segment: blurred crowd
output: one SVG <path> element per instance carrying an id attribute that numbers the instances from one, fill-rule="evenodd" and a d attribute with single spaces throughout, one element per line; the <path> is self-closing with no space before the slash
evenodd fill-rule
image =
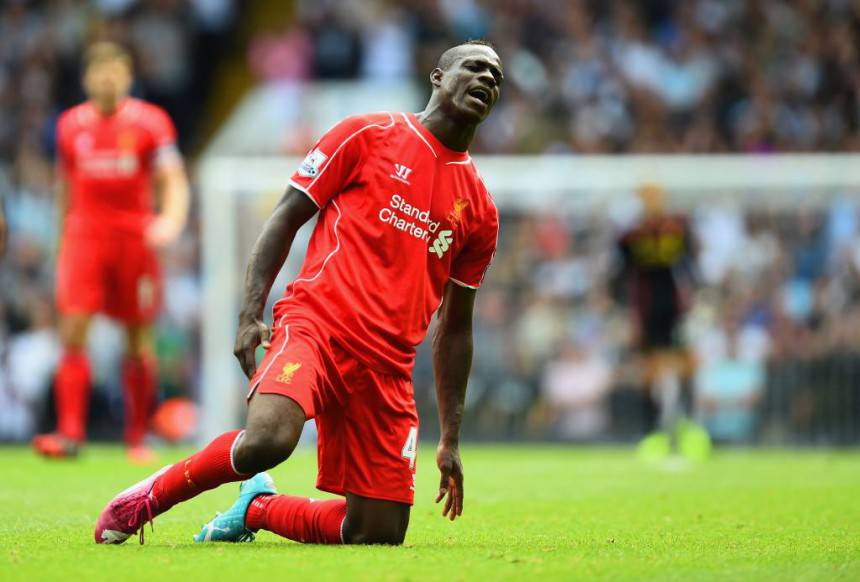
<path id="1" fill-rule="evenodd" d="M 604 2 L 593 0 L 298 0 L 268 3 L 279 17 L 249 36 L 246 65 L 260 83 L 340 79 L 423 83 L 441 51 L 466 38 L 487 38 L 496 43 L 506 65 L 507 84 L 497 110 L 480 132 L 473 151 L 487 153 L 852 151 L 860 147 L 860 2 L 853 0 L 655 0 Z M 240 3 L 228 0 L 8 0 L 0 4 L 0 195 L 12 234 L 0 267 L 0 439 L 27 437 L 50 408 L 46 399 L 59 349 L 54 331 L 53 275 L 58 219 L 52 196 L 54 123 L 59 112 L 81 100 L 79 62 L 83 46 L 97 38 L 116 40 L 132 48 L 137 66 L 134 93 L 164 106 L 175 120 L 185 154 L 201 145 L 201 124 L 218 66 L 233 51 Z M 839 201 L 824 210 L 742 212 L 734 208 L 701 207 L 694 212 L 700 279 L 684 330 L 699 363 L 695 376 L 698 415 L 721 440 L 764 438 L 838 441 L 857 438 L 860 374 L 860 246 L 855 205 Z M 642 404 L 641 365 L 630 351 L 630 318 L 619 293 L 615 243 L 621 227 L 605 215 L 533 216 L 504 213 L 500 251 L 479 301 L 475 365 L 468 403 L 470 436 L 587 439 L 639 435 Z M 165 259 L 167 305 L 158 330 L 163 396 L 199 391 L 199 250 L 194 213 L 188 233 Z M 119 336 L 99 325 L 91 336 L 97 387 L 94 408 L 115 419 L 122 415 L 115 370 Z M 426 345 L 415 370 L 421 410 L 433 411 Z"/>
<path id="2" fill-rule="evenodd" d="M 711 202 L 698 206 L 689 216 L 698 242 L 696 288 L 689 302 L 681 336 L 696 365 L 688 380 L 694 395 L 694 414 L 720 442 L 856 442 L 860 435 L 860 207 L 844 198 L 823 209 L 744 210 Z M 476 438 L 497 436 L 594 440 L 642 435 L 648 410 L 642 361 L 633 346 L 634 322 L 625 295 L 617 238 L 628 228 L 605 211 L 567 216 L 506 214 L 502 223 L 500 247 L 478 302 L 474 373 L 468 398 L 469 429 Z M 415 380 L 425 410 L 432 409 L 431 369 L 425 353 Z"/>
<path id="3" fill-rule="evenodd" d="M 507 84 L 500 104 L 479 136 L 475 151 L 510 153 L 572 152 L 705 152 L 858 150 L 860 117 L 860 3 L 855 0 L 540 0 L 419 0 L 408 2 L 373 0 L 299 0 L 294 17 L 281 29 L 259 33 L 249 49 L 251 67 L 263 80 L 360 79 L 385 82 L 408 78 L 423 82 L 443 49 L 466 38 L 487 38 L 496 43 L 506 65 Z"/>

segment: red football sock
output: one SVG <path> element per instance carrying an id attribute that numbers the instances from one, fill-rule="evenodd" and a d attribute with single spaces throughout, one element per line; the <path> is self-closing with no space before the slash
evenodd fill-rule
<path id="1" fill-rule="evenodd" d="M 80 350 L 67 350 L 60 361 L 55 380 L 55 400 L 58 423 L 58 432 L 67 437 L 80 442 L 84 440 L 90 392 L 90 370 L 88 361 L 84 352 Z"/>
<path id="2" fill-rule="evenodd" d="M 128 445 L 134 447 L 142 444 L 147 432 L 156 390 L 156 361 L 150 357 L 127 357 L 124 363 L 123 370 L 123 379 L 125 395 L 125 440 Z"/>
<path id="3" fill-rule="evenodd" d="M 346 514 L 346 499 L 337 499 L 318 501 L 307 498 L 284 495 L 262 495 L 255 498 L 249 506 L 246 518 L 246 527 L 255 531 L 261 529 L 267 530 L 289 539 L 303 543 L 328 544 L 342 544 L 342 527 Z"/>
<path id="4" fill-rule="evenodd" d="M 175 464 L 157 478 L 153 486 L 153 494 L 158 502 L 160 513 L 176 504 L 189 499 L 201 493 L 226 483 L 245 480 L 249 476 L 240 474 L 232 466 L 232 450 L 244 431 L 235 430 L 223 434 L 216 438 L 204 449 L 182 461 Z"/>

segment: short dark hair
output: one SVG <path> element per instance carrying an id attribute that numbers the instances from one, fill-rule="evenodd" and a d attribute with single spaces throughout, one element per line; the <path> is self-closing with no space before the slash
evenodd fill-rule
<path id="1" fill-rule="evenodd" d="M 470 39 L 465 42 L 447 49 L 440 57 L 437 63 L 437 68 L 444 70 L 446 70 L 452 66 L 458 57 L 458 52 L 462 47 L 471 46 L 484 46 L 496 51 L 495 46 L 489 41 L 482 39 Z"/>

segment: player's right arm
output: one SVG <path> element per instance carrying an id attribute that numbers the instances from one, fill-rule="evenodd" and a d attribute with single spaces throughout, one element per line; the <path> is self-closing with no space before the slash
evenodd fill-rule
<path id="1" fill-rule="evenodd" d="M 57 216 L 59 231 L 62 235 L 69 204 L 68 199 L 69 193 L 68 181 L 62 169 L 58 168 L 56 172 L 54 184 L 54 189 L 57 207 Z"/>
<path id="2" fill-rule="evenodd" d="M 54 182 L 54 190 L 57 207 L 57 215 L 59 231 L 62 236 L 69 205 L 69 180 L 68 175 L 73 159 L 71 154 L 72 150 L 69 143 L 71 137 L 69 127 L 69 116 L 67 112 L 61 116 L 58 122 L 56 134 L 56 158 Z"/>
<path id="3" fill-rule="evenodd" d="M 360 169 L 366 131 L 376 126 L 375 120 L 360 116 L 354 116 L 343 120 L 328 131 L 314 146 L 290 180 L 290 186 L 264 227 L 254 246 L 246 273 L 239 329 L 234 349 L 234 353 L 247 377 L 251 378 L 256 370 L 255 352 L 258 345 L 269 347 L 269 329 L 263 320 L 263 312 L 270 289 L 287 256 L 298 229 L 355 179 Z"/>
<path id="4" fill-rule="evenodd" d="M 262 231 L 254 245 L 246 272 L 238 332 L 234 350 L 234 354 L 239 361 L 243 371 L 250 380 L 256 370 L 255 352 L 258 344 L 268 348 L 269 330 L 263 319 L 263 313 L 269 292 L 276 277 L 288 255 L 296 233 L 318 210 L 316 204 L 304 193 L 290 186 L 265 224 Z"/>

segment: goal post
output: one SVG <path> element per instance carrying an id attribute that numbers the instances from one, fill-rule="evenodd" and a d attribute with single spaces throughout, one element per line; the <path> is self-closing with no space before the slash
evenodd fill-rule
<path id="1" fill-rule="evenodd" d="M 663 155 L 583 156 L 568 155 L 476 157 L 476 164 L 501 212 L 577 213 L 605 208 L 628 199 L 643 184 L 654 184 L 667 191 L 669 205 L 688 209 L 707 202 L 769 208 L 794 208 L 820 205 L 836 197 L 860 198 L 860 154 L 812 154 L 808 155 Z M 201 204 L 202 238 L 203 315 L 202 326 L 201 439 L 207 440 L 240 422 L 246 383 L 232 353 L 238 316 L 238 308 L 243 272 L 254 236 L 286 186 L 300 159 L 287 157 L 235 157 L 212 154 L 201 159 L 196 172 Z M 301 238 L 295 245 L 294 261 L 305 253 Z"/>

